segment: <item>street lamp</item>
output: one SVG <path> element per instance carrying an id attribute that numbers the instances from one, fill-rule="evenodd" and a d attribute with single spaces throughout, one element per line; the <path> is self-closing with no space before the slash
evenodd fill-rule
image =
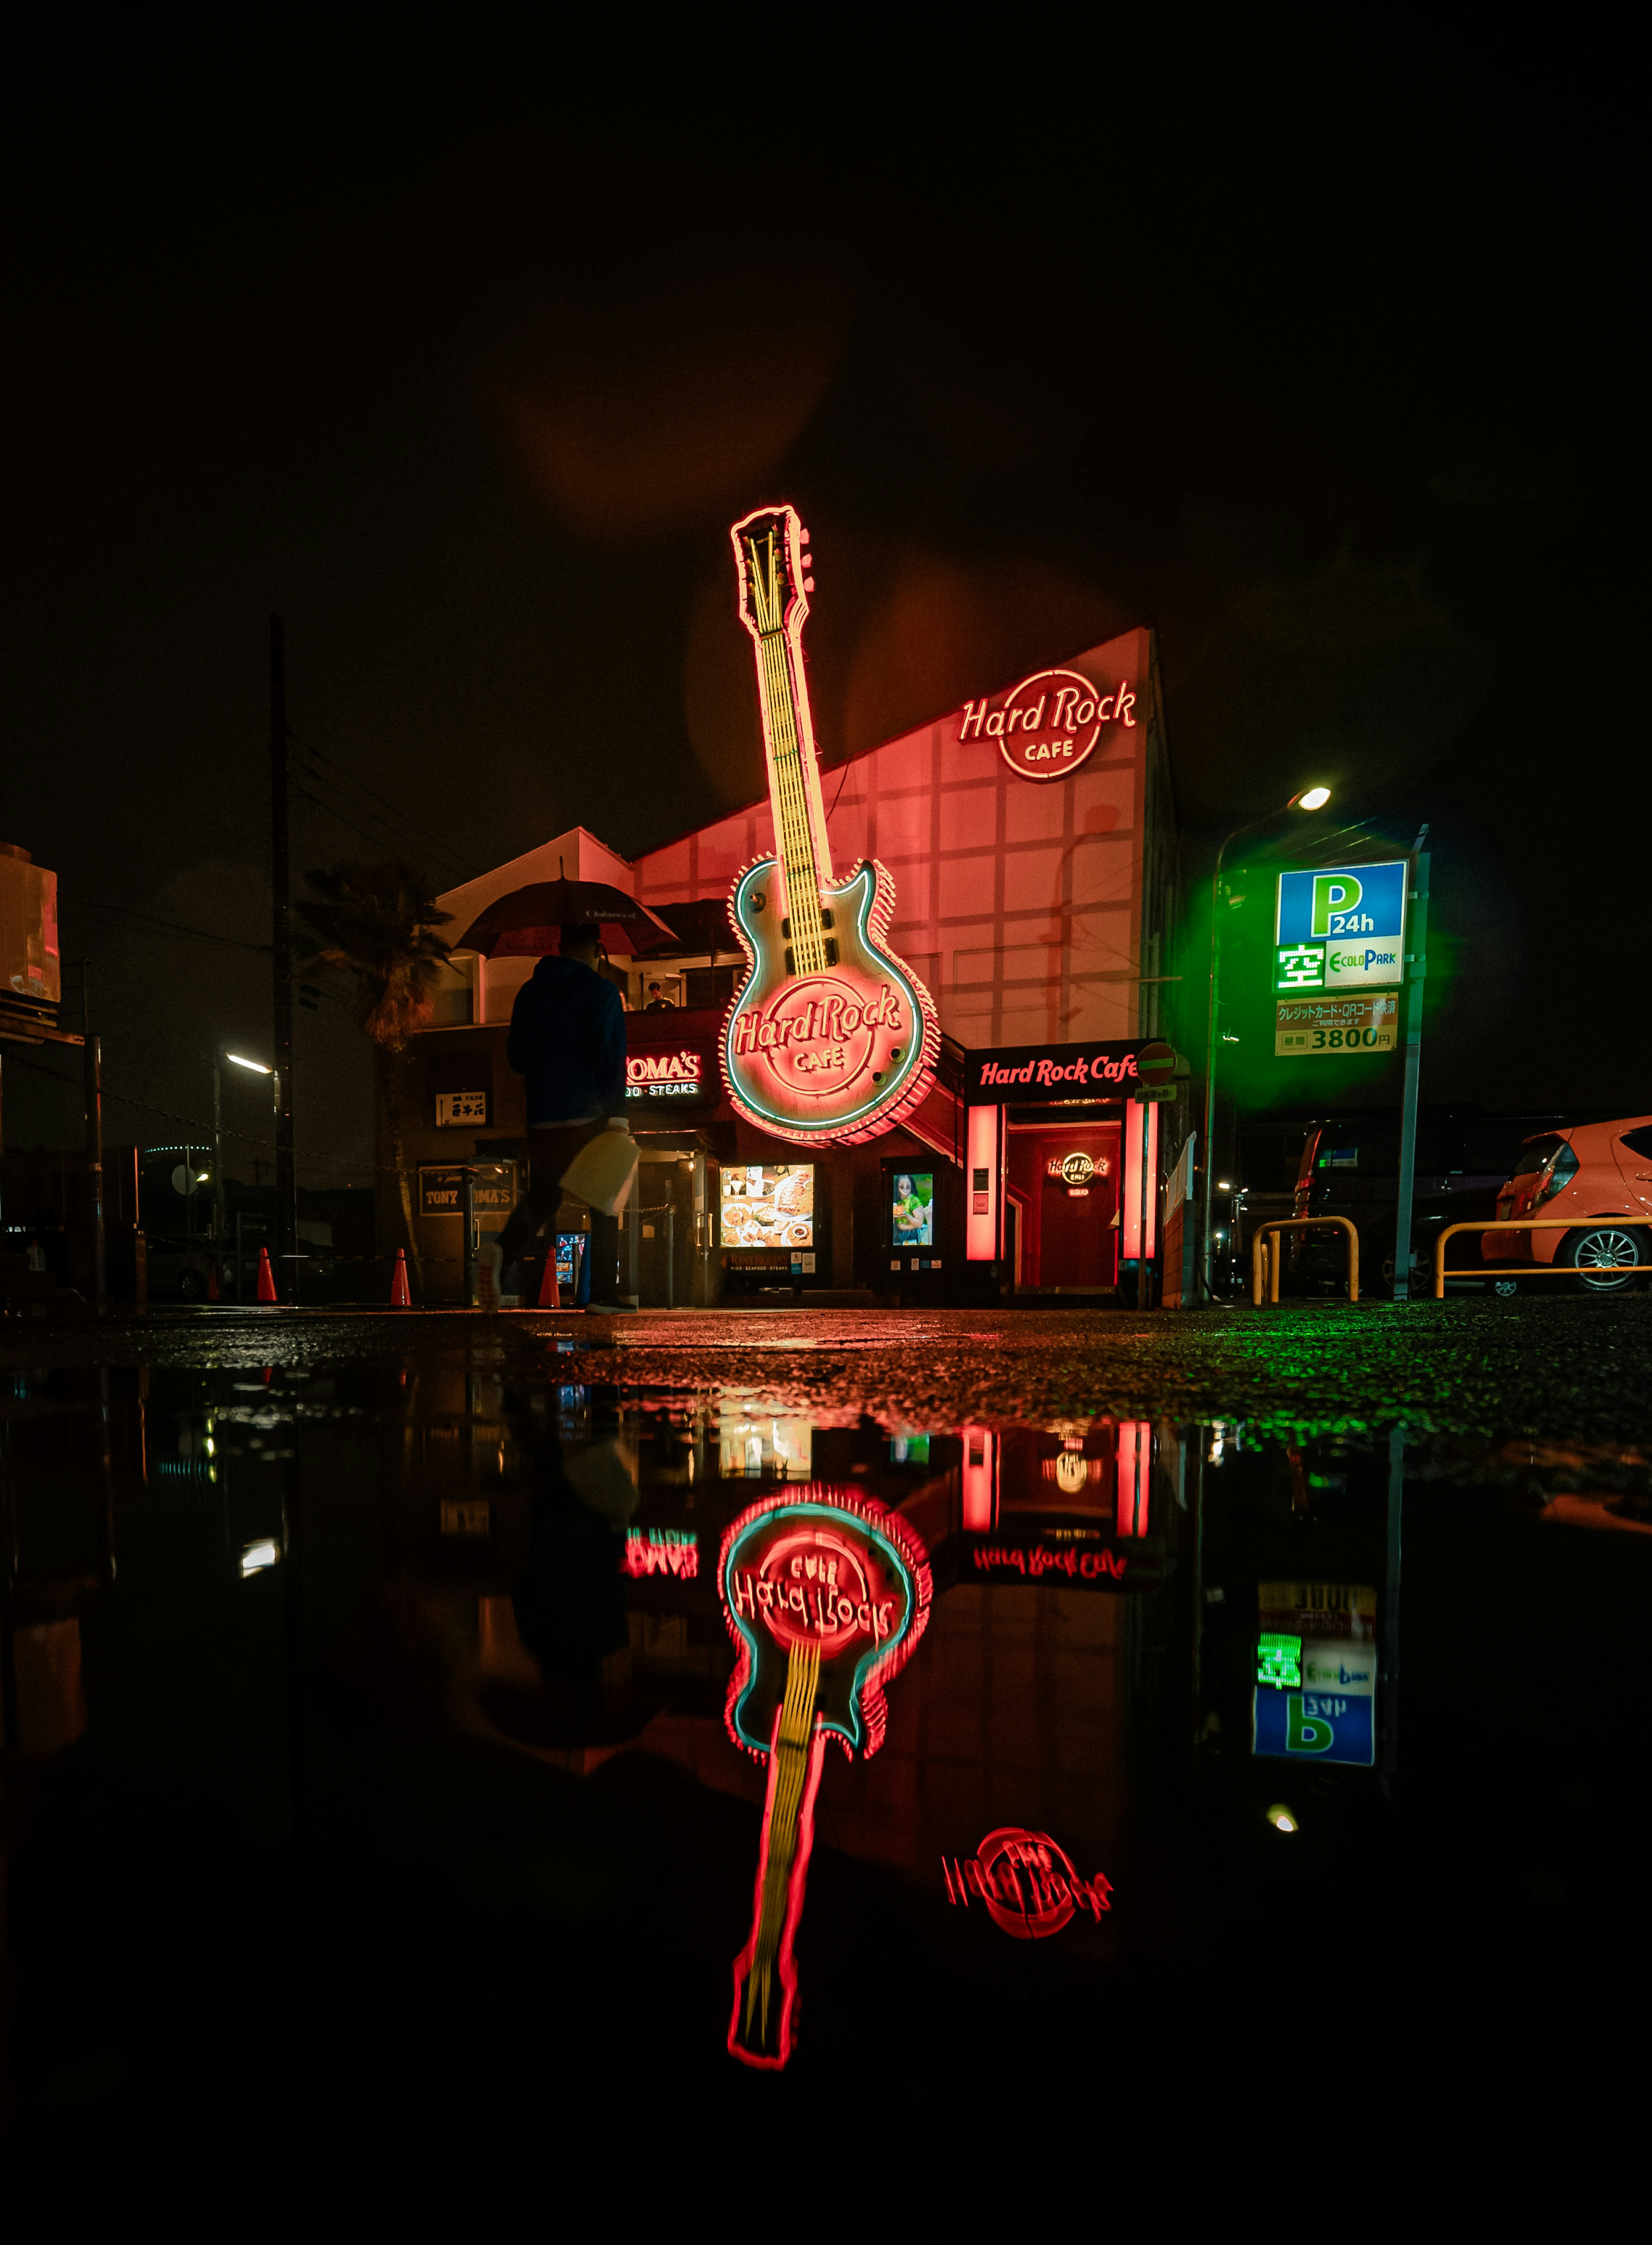
<path id="1" fill-rule="evenodd" d="M 1214 1299 L 1212 1287 L 1213 1244 L 1211 1232 L 1215 1072 L 1218 1027 L 1220 875 L 1225 853 L 1232 843 L 1272 823 L 1266 817 L 1236 830 L 1226 837 L 1218 850 L 1212 881 L 1211 954 L 1207 1070 L 1204 1108 L 1206 1143 L 1202 1200 L 1202 1275 L 1206 1299 Z M 1321 810 L 1330 801 L 1330 788 L 1317 783 L 1295 793 L 1284 808 L 1311 812 Z"/>
<path id="2" fill-rule="evenodd" d="M 221 1067 L 226 1061 L 241 1069 L 271 1078 L 275 1115 L 280 1114 L 280 1082 L 278 1070 L 254 1060 L 233 1052 L 220 1043 L 213 1054 L 213 1147 L 214 1227 L 220 1257 L 227 1227 L 222 1176 L 221 1133 Z M 235 1273 L 236 1299 L 240 1300 L 240 1269 L 238 1251 Z"/>

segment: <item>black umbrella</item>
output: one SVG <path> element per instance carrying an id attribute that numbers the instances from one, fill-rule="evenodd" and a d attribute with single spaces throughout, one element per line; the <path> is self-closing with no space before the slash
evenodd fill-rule
<path id="1" fill-rule="evenodd" d="M 563 926 L 597 924 L 607 947 L 637 953 L 676 946 L 678 940 L 667 926 L 640 902 L 608 883 L 565 878 L 528 885 L 498 899 L 485 908 L 453 946 L 457 951 L 477 951 L 487 957 L 543 956 L 558 951 Z"/>

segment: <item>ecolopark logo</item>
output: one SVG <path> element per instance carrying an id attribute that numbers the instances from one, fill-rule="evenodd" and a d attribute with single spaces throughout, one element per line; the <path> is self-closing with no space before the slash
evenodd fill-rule
<path id="1" fill-rule="evenodd" d="M 1278 877 L 1274 986 L 1277 995 L 1364 987 L 1396 987 L 1404 980 L 1404 941 L 1408 864 L 1401 860 L 1389 864 L 1287 872 Z"/>

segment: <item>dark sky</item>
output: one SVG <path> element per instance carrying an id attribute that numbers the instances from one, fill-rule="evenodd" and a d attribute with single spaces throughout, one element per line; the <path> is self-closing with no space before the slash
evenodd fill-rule
<path id="1" fill-rule="evenodd" d="M 111 1091 L 110 1136 L 164 1143 L 210 1113 L 210 1051 L 225 1036 L 267 1050 L 267 614 L 286 618 L 291 721 L 318 800 L 295 805 L 299 866 L 403 848 L 443 886 L 579 821 L 629 855 L 761 791 L 748 645 L 734 623 L 725 526 L 760 499 L 792 497 L 814 533 L 813 682 L 829 760 L 1143 620 L 1158 626 L 1188 879 L 1195 886 L 1219 836 L 1321 777 L 1348 809 L 1433 826 L 1439 959 L 1452 971 L 1429 1045 L 1425 1094 L 1505 1105 L 1652 1106 L 1622 994 L 1643 918 L 1632 872 L 1652 823 L 1642 719 L 1641 268 L 1628 53 L 1611 17 L 1571 17 L 1559 57 L 1518 21 L 1348 13 L 1337 55 L 1191 54 L 1192 30 L 1121 59 L 1099 43 L 1028 85 L 939 86 L 856 112 L 820 93 L 790 132 L 744 119 L 733 87 L 701 129 L 582 128 L 499 58 L 448 79 L 437 56 L 409 81 L 299 71 L 264 99 L 210 100 L 149 41 L 14 94 L 5 193 L 5 551 L 0 593 L 0 831 L 60 873 L 66 955 L 91 954 Z M 335 1013 L 300 1016 L 300 1150 L 307 1183 L 365 1175 L 368 1077 L 354 1030 Z M 78 1109 L 49 1080 L 8 1057 L 7 1141 L 73 1143 Z M 138 913 L 234 939 L 177 940 Z"/>

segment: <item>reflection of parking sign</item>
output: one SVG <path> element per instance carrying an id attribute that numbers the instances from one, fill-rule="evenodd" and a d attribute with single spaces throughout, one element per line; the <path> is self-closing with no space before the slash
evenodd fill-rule
<path id="1" fill-rule="evenodd" d="M 1262 1757 L 1336 1762 L 1369 1767 L 1374 1763 L 1374 1699 L 1368 1690 L 1290 1691 L 1259 1685 L 1253 1694 L 1253 1753 Z"/>

